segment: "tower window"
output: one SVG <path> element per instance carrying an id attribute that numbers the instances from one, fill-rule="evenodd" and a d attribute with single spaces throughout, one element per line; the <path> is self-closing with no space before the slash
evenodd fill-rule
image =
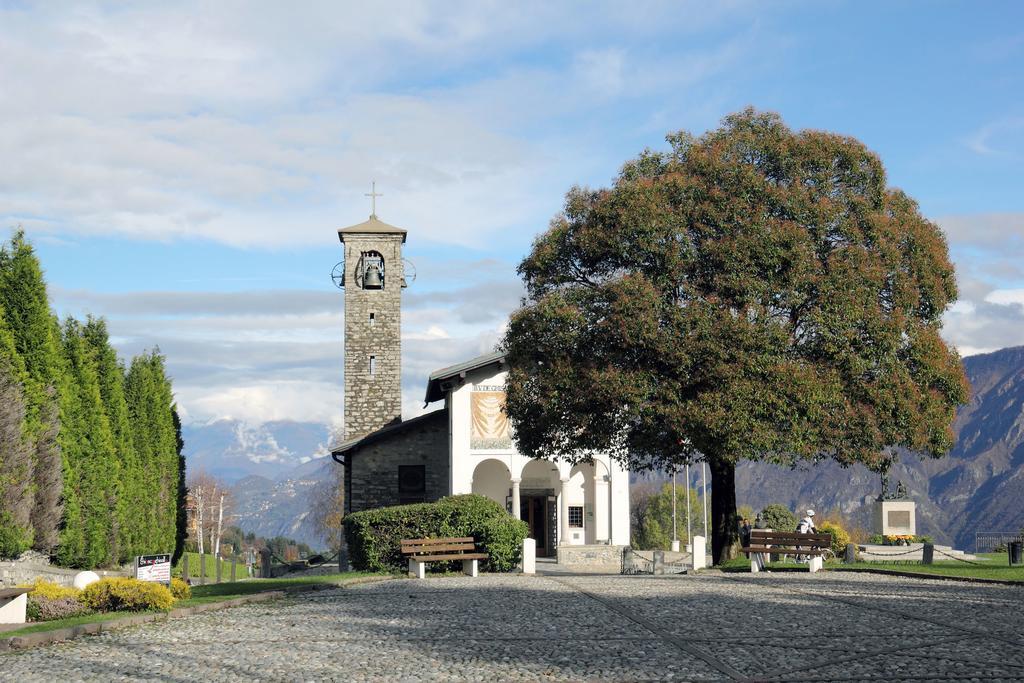
<path id="1" fill-rule="evenodd" d="M 375 313 L 370 311 L 369 316 L 369 325 L 373 326 L 375 323 Z"/>
<path id="2" fill-rule="evenodd" d="M 371 376 L 376 374 L 376 359 L 375 355 L 369 355 L 369 373 Z"/>

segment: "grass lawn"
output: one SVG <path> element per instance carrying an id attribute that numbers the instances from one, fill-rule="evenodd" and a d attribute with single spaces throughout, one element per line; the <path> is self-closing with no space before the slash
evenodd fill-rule
<path id="1" fill-rule="evenodd" d="M 937 561 L 931 565 L 924 565 L 917 561 L 861 562 L 850 564 L 839 562 L 830 562 L 825 564 L 825 570 L 857 572 L 867 570 L 927 574 L 955 578 L 979 578 L 1018 581 L 1024 583 L 1024 566 L 1009 567 L 1007 553 L 990 553 L 978 555 L 981 559 L 974 564 L 953 560 Z M 749 560 L 741 556 L 720 566 L 721 570 L 727 572 L 749 572 L 750 566 Z M 789 562 L 768 563 L 767 569 L 774 572 L 797 571 L 807 571 L 806 565 Z"/>
<path id="2" fill-rule="evenodd" d="M 368 572 L 349 572 L 329 575 L 271 579 L 253 579 L 231 583 L 209 584 L 202 586 L 193 586 L 192 598 L 175 602 L 174 608 L 181 608 L 223 601 L 242 596 L 267 591 L 319 584 L 343 585 L 349 582 L 375 576 L 387 576 Z M 133 616 L 141 612 L 114 612 L 85 615 L 72 618 L 33 623 L 16 630 L 0 632 L 0 638 L 5 638 L 43 631 L 55 630 L 84 624 L 106 622 Z"/>

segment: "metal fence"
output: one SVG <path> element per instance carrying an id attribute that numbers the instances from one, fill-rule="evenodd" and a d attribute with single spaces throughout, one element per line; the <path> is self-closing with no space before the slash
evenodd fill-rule
<path id="1" fill-rule="evenodd" d="M 1009 543 L 1013 541 L 1024 541 L 1024 533 L 1019 532 L 976 532 L 975 553 L 993 552 L 998 548 L 1004 547 Z"/>

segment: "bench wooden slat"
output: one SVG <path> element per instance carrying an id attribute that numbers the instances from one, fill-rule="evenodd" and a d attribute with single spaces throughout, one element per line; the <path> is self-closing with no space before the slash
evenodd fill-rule
<path id="1" fill-rule="evenodd" d="M 413 556 L 409 559 L 420 562 L 445 561 L 480 559 L 488 559 L 487 553 L 464 553 L 462 554 L 447 554 L 435 555 Z"/>
<path id="2" fill-rule="evenodd" d="M 792 532 L 769 532 L 761 530 L 751 530 L 751 539 L 762 539 L 766 540 L 770 539 L 789 540 L 803 540 L 830 541 L 831 534 L 820 534 Z"/>
<path id="3" fill-rule="evenodd" d="M 794 555 L 792 554 L 811 555 L 823 555 L 826 549 L 817 548 L 803 547 L 799 548 L 795 547 L 787 547 L 773 546 L 771 547 L 746 547 L 742 548 L 742 552 L 764 553 L 783 554 Z"/>
<path id="4" fill-rule="evenodd" d="M 463 551 L 472 551 L 476 550 L 475 544 L 470 543 L 466 544 L 457 544 L 439 545 L 426 547 L 422 546 L 410 547 L 403 547 L 401 551 L 404 554 L 433 553 L 437 552 L 465 550 Z"/>
<path id="5" fill-rule="evenodd" d="M 474 537 L 447 537 L 445 538 L 417 539 L 404 539 L 400 542 L 404 545 L 426 545 L 444 543 L 469 542 L 474 542 Z"/>

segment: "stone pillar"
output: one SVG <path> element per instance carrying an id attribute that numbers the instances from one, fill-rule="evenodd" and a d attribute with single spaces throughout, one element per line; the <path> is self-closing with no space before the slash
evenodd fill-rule
<path id="1" fill-rule="evenodd" d="M 511 481 L 512 487 L 512 515 L 517 519 L 521 519 L 520 500 L 520 487 L 521 479 L 517 478 L 513 478 Z"/>
<path id="2" fill-rule="evenodd" d="M 922 564 L 929 565 L 933 564 L 934 560 L 934 545 L 930 543 L 924 543 L 922 551 Z"/>
<path id="3" fill-rule="evenodd" d="M 608 481 L 606 476 L 597 475 L 594 481 L 594 505 L 595 543 L 605 543 L 609 541 L 610 537 L 608 501 Z"/>
<path id="4" fill-rule="evenodd" d="M 559 529 L 559 545 L 570 545 L 570 531 L 568 515 L 569 481 L 568 477 L 561 479 L 561 492 L 559 504 L 559 514 L 560 518 Z"/>

